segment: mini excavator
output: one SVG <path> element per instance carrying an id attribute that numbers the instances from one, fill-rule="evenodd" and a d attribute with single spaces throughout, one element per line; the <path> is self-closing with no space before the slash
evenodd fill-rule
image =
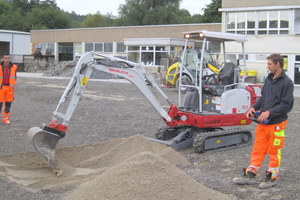
<path id="1" fill-rule="evenodd" d="M 177 150 L 193 145 L 195 152 L 201 153 L 212 150 L 233 148 L 240 147 L 251 144 L 252 140 L 252 135 L 247 129 L 237 128 L 225 128 L 227 127 L 247 125 L 251 123 L 250 119 L 246 118 L 245 113 L 260 95 L 261 89 L 259 85 L 248 84 L 244 82 L 245 78 L 240 76 L 240 70 L 242 66 L 246 72 L 246 62 L 238 62 L 239 66 L 237 64 L 229 62 L 224 62 L 218 73 L 208 75 L 204 75 L 206 66 L 203 61 L 203 56 L 199 59 L 197 58 L 197 67 L 194 85 L 185 85 L 181 83 L 182 71 L 180 72 L 179 87 L 187 87 L 188 91 L 184 94 L 178 91 L 179 102 L 179 106 L 173 105 L 152 77 L 141 64 L 118 58 L 101 55 L 94 52 L 88 52 L 83 55 L 77 63 L 74 73 L 61 97 L 52 117 L 52 121 L 47 125 L 36 127 L 29 129 L 28 134 L 29 138 L 38 154 L 46 161 L 58 176 L 60 172 L 60 168 L 58 162 L 55 157 L 55 149 L 58 141 L 65 136 L 69 123 L 77 105 L 93 71 L 98 70 L 122 77 L 135 85 L 160 115 L 166 126 L 160 129 L 156 134 L 156 138 L 148 138 L 149 140 L 161 143 L 169 146 Z M 190 42 L 201 41 L 203 45 L 201 50 L 203 55 L 208 41 L 219 41 L 223 47 L 224 61 L 226 58 L 225 43 L 230 42 L 241 44 L 243 58 L 245 58 L 244 48 L 244 44 L 247 40 L 245 36 L 235 34 L 205 31 L 195 31 L 183 33 L 186 40 L 184 51 L 187 52 L 187 46 Z M 163 108 L 157 98 L 158 95 L 169 104 L 168 110 Z M 152 87 L 157 91 L 155 96 L 150 87 Z M 184 61 L 186 54 L 182 53 Z"/>

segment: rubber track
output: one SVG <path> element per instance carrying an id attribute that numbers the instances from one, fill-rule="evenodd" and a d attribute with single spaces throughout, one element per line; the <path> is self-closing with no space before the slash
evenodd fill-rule
<path id="1" fill-rule="evenodd" d="M 207 151 L 209 151 L 205 149 L 204 148 L 204 141 L 209 138 L 221 136 L 232 135 L 236 134 L 234 133 L 246 132 L 250 133 L 250 137 L 249 140 L 242 144 L 230 145 L 231 146 L 220 147 L 216 149 L 209 149 L 210 152 L 212 150 L 230 149 L 237 148 L 250 145 L 252 141 L 252 136 L 250 131 L 246 129 L 234 128 L 236 129 L 232 129 L 217 131 L 205 132 L 197 134 L 198 135 L 194 138 L 193 145 L 194 151 L 198 153 L 203 153 Z"/>

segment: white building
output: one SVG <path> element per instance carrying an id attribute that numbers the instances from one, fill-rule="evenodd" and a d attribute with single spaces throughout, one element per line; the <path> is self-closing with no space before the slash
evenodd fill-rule
<path id="1" fill-rule="evenodd" d="M 5 30 L 0 30 L 0 57 L 2 58 L 4 54 L 10 54 L 12 62 L 17 63 L 22 63 L 23 55 L 30 55 L 30 48 L 31 44 L 30 39 L 31 38 L 30 33 L 26 32 L 15 31 Z"/>
<path id="2" fill-rule="evenodd" d="M 249 70 L 256 70 L 258 73 L 258 80 L 262 80 L 267 75 L 266 62 L 266 57 L 273 53 L 278 53 L 284 56 L 284 68 L 289 77 L 295 82 L 295 96 L 300 96 L 300 0 L 273 1 L 275 0 L 255 1 L 241 0 L 237 1 L 231 0 L 222 0 L 222 8 L 218 10 L 222 12 L 222 32 L 237 33 L 247 35 L 248 40 L 245 44 L 247 64 Z M 234 46 L 232 44 L 231 48 L 227 48 L 231 53 L 231 57 L 237 58 L 239 57 L 234 50 Z"/>

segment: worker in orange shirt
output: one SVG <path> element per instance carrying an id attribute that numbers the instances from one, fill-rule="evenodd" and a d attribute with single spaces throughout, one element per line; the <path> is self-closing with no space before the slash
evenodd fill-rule
<path id="1" fill-rule="evenodd" d="M 11 63 L 10 60 L 10 56 L 8 55 L 4 55 L 2 61 L 0 65 L 0 114 L 3 106 L 4 108 L 2 116 L 2 122 L 7 125 L 11 125 L 10 116 L 10 111 L 12 103 L 14 99 L 14 88 L 16 84 L 16 76 L 17 66 Z"/>
<path id="2" fill-rule="evenodd" d="M 282 157 L 281 150 L 284 146 L 285 134 L 285 130 L 288 117 L 288 112 L 292 111 L 294 99 L 293 95 L 294 85 L 292 81 L 285 73 L 283 69 L 283 58 L 278 54 L 273 54 L 267 57 L 267 67 L 270 72 L 263 85 L 261 96 L 255 104 L 250 108 L 246 114 L 247 118 L 254 118 L 258 123 L 255 134 L 255 140 L 252 152 L 250 158 L 250 165 L 246 168 L 244 168 L 244 175 L 241 177 L 232 179 L 234 183 L 242 185 L 249 185 L 257 183 L 256 178 L 257 173 L 262 164 L 265 157 L 268 153 L 269 159 L 268 169 L 266 172 L 266 179 L 258 185 L 260 189 L 267 189 L 276 186 Z"/>

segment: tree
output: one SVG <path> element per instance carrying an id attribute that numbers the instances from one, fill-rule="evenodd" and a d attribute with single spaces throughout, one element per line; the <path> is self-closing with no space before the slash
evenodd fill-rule
<path id="1" fill-rule="evenodd" d="M 126 4 L 119 6 L 119 19 L 115 20 L 117 25 L 142 25 L 165 24 L 173 24 L 180 23 L 181 19 L 180 14 L 184 13 L 186 17 L 186 12 L 181 12 L 179 5 L 182 0 L 126 0 Z"/>
<path id="2" fill-rule="evenodd" d="M 212 23 L 221 22 L 222 18 L 222 13 L 217 10 L 222 7 L 222 0 L 212 0 L 212 1 L 208 6 L 207 4 L 207 8 L 204 9 L 204 22 L 208 23 Z"/>
<path id="3" fill-rule="evenodd" d="M 76 28 L 82 27 L 81 26 L 82 22 L 88 17 L 85 15 L 80 15 L 76 14 L 73 10 L 71 13 L 67 12 L 64 13 L 67 14 L 71 19 L 72 23 L 71 27 Z"/>
<path id="4" fill-rule="evenodd" d="M 89 14 L 86 19 L 82 22 L 81 27 L 104 27 L 105 25 L 105 17 L 104 17 L 99 13 L 95 13 L 97 14 Z"/>
<path id="5" fill-rule="evenodd" d="M 26 29 L 28 30 L 41 29 L 56 29 L 67 28 L 71 27 L 71 21 L 69 16 L 59 10 L 53 8 L 51 9 L 46 9 L 46 10 L 39 8 L 35 7 L 37 8 L 34 8 L 27 14 L 26 19 Z"/>
<path id="6" fill-rule="evenodd" d="M 21 14 L 20 9 L 14 11 L 13 8 L 10 3 L 8 3 L 4 1 L 0 1 L 0 29 L 19 30 L 23 30 L 24 27 L 23 26 L 24 19 L 22 15 Z"/>
<path id="7" fill-rule="evenodd" d="M 114 22 L 114 16 L 111 14 L 101 15 L 100 11 L 95 14 L 91 14 L 87 15 L 86 19 L 82 22 L 81 27 L 104 27 L 113 26 Z"/>
<path id="8" fill-rule="evenodd" d="M 205 17 L 203 15 L 199 14 L 196 14 L 191 17 L 191 22 L 194 23 L 204 23 L 205 21 Z"/>

